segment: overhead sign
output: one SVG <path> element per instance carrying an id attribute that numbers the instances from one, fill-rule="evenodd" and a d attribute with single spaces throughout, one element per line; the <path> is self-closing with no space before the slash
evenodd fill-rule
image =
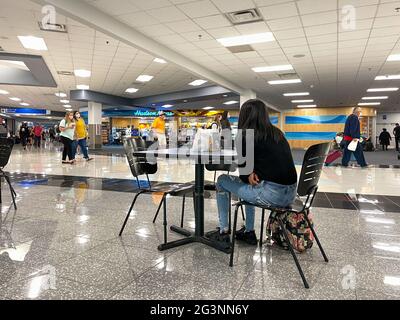
<path id="1" fill-rule="evenodd" d="M 159 115 L 159 111 L 147 110 L 103 110 L 102 115 L 104 117 L 122 117 L 126 116 L 131 117 L 156 117 Z M 168 111 L 164 111 L 164 114 L 168 117 L 172 117 L 175 115 L 174 112 Z M 82 117 L 87 117 L 88 113 L 87 111 L 83 112 L 81 112 Z"/>
<path id="2" fill-rule="evenodd" d="M 32 115 L 45 115 L 51 113 L 47 110 L 43 109 L 22 108 L 1 108 L 1 113 L 10 114 Z"/>

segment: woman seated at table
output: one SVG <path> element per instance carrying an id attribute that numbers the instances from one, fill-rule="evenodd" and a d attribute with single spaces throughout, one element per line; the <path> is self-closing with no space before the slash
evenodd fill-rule
<path id="1" fill-rule="evenodd" d="M 258 205 L 270 205 L 280 207 L 287 207 L 291 205 L 296 197 L 297 183 L 297 175 L 289 145 L 281 130 L 271 124 L 266 106 L 261 100 L 249 100 L 243 104 L 240 111 L 238 129 L 240 129 L 243 137 L 241 153 L 244 155 L 246 130 L 254 130 L 254 168 L 250 175 L 244 173 L 244 165 L 239 165 L 240 177 L 232 176 L 224 174 L 219 177 L 217 183 L 217 202 L 219 214 L 219 229 L 207 235 L 214 240 L 226 242 L 228 247 L 230 243 L 228 216 L 230 204 L 228 194 L 232 193 L 242 200 Z M 236 239 L 253 245 L 258 244 L 254 229 L 254 223 L 255 207 L 246 205 L 246 218 L 245 225 L 236 234 Z"/>

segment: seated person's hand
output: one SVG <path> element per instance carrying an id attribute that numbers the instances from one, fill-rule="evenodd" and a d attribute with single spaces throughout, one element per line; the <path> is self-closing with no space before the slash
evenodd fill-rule
<path id="1" fill-rule="evenodd" d="M 253 186 L 258 185 L 259 181 L 259 179 L 257 175 L 253 172 L 254 173 L 250 174 L 249 179 L 249 184 Z"/>

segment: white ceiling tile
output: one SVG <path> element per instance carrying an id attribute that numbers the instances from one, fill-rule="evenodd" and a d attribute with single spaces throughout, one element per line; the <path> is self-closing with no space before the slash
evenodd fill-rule
<path id="1" fill-rule="evenodd" d="M 119 15 L 117 18 L 118 19 L 123 22 L 124 22 L 129 25 L 135 27 L 142 27 L 146 26 L 159 24 L 159 21 L 153 17 L 144 12 L 139 12 L 141 13 L 135 13 Z"/>
<path id="2" fill-rule="evenodd" d="M 171 2 L 167 0 L 132 0 L 131 2 L 136 6 L 142 10 L 147 10 L 164 7 L 170 6 L 172 2 Z"/>
<path id="3" fill-rule="evenodd" d="M 166 26 L 172 30 L 178 33 L 181 33 L 183 30 L 189 32 L 193 31 L 197 31 L 202 30 L 198 25 L 191 20 L 187 19 L 187 20 L 178 21 L 166 23 Z"/>
<path id="4" fill-rule="evenodd" d="M 260 7 L 259 9 L 265 20 L 270 20 L 296 16 L 298 15 L 297 7 L 296 7 L 295 3 L 291 2 L 289 3 L 288 3 L 276 5 L 264 7 Z"/>
<path id="5" fill-rule="evenodd" d="M 241 34 L 233 27 L 222 27 L 224 28 L 208 29 L 207 31 L 210 35 L 217 39 L 219 38 L 228 37 L 238 36 Z"/>
<path id="6" fill-rule="evenodd" d="M 236 25 L 235 27 L 237 31 L 241 34 L 246 35 L 246 34 L 261 33 L 270 32 L 270 30 L 266 22 L 262 21 L 263 22 L 253 22 L 255 23 Z"/>
<path id="7" fill-rule="evenodd" d="M 253 8 L 254 8 L 254 3 L 250 0 L 212 0 L 213 3 L 223 12 L 231 12 Z"/>
<path id="8" fill-rule="evenodd" d="M 290 18 L 276 19 L 267 21 L 267 25 L 269 26 L 272 31 L 276 31 L 283 30 L 298 28 L 302 28 L 302 24 L 300 18 L 298 17 L 292 17 Z"/>
<path id="9" fill-rule="evenodd" d="M 337 0 L 325 0 L 321 1 L 309 0 L 301 0 L 296 2 L 299 9 L 301 15 L 327 11 L 333 10 L 337 10 L 338 9 L 337 4 L 338 4 Z"/>
<path id="10" fill-rule="evenodd" d="M 178 4 L 178 8 L 184 12 L 187 15 L 192 18 L 196 18 L 219 14 L 220 12 L 210 0 L 202 0 L 179 5 Z"/>
<path id="11" fill-rule="evenodd" d="M 330 11 L 326 12 L 313 14 L 303 15 L 301 17 L 304 27 L 318 25 L 333 23 L 337 23 L 337 11 Z"/>
<path id="12" fill-rule="evenodd" d="M 121 0 L 115 0 L 111 1 L 107 0 L 98 0 L 96 1 L 91 3 L 91 5 L 96 7 L 108 14 L 115 15 L 119 15 L 131 13 L 140 11 L 140 8 L 137 7 L 130 2 L 129 1 Z"/>
<path id="13" fill-rule="evenodd" d="M 194 19 L 194 22 L 204 29 L 231 26 L 231 24 L 225 16 L 218 14 L 220 15 L 215 15 L 206 17 L 198 18 Z"/>
<path id="14" fill-rule="evenodd" d="M 305 27 L 305 32 L 308 37 L 317 36 L 326 34 L 337 33 L 338 29 L 338 25 L 336 23 L 332 23 L 330 24 L 326 24 L 308 27 Z"/>
<path id="15" fill-rule="evenodd" d="M 168 6 L 170 7 L 165 7 L 161 8 L 153 9 L 146 11 L 149 15 L 150 15 L 155 19 L 161 22 L 169 22 L 183 20 L 187 19 L 187 17 L 184 13 L 174 6 Z"/>

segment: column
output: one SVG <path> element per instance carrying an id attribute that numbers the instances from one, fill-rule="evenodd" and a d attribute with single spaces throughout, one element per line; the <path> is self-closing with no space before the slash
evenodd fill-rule
<path id="1" fill-rule="evenodd" d="M 250 90 L 247 90 L 241 94 L 240 97 L 240 107 L 248 100 L 252 99 L 256 99 L 257 97 L 256 93 L 254 91 Z"/>
<path id="2" fill-rule="evenodd" d="M 88 143 L 90 149 L 102 149 L 102 103 L 90 102 L 88 104 L 88 118 L 89 134 L 89 138 Z"/>

